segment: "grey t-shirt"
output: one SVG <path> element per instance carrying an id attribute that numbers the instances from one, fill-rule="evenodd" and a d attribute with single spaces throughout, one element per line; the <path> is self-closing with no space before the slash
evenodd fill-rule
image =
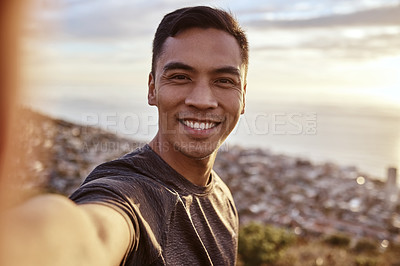
<path id="1" fill-rule="evenodd" d="M 112 207 L 121 213 L 127 218 L 132 230 L 131 245 L 121 265 L 235 265 L 237 253 L 238 225 L 238 215 L 229 189 L 213 170 L 209 183 L 204 187 L 197 186 L 187 180 L 173 169 L 147 145 L 119 159 L 102 164 L 95 168 L 86 179 L 79 189 L 69 197 L 78 204 L 91 203 L 105 204 Z"/>

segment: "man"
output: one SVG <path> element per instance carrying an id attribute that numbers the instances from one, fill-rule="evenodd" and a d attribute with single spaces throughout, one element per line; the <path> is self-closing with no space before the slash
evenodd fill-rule
<path id="1" fill-rule="evenodd" d="M 246 36 L 232 17 L 224 11 L 207 7 L 193 7 L 180 9 L 166 15 L 159 25 L 154 38 L 152 68 L 149 78 L 148 103 L 158 107 L 159 121 L 158 133 L 149 144 L 117 160 L 100 165 L 88 176 L 80 188 L 70 196 L 72 201 L 60 196 L 47 195 L 35 198 L 26 203 L 18 213 L 21 232 L 15 230 L 11 244 L 19 245 L 29 259 L 15 258 L 18 251 L 11 253 L 8 265 L 230 265 L 236 264 L 238 224 L 237 212 L 229 189 L 212 169 L 218 149 L 236 125 L 240 115 L 244 112 L 247 68 L 248 62 L 248 46 Z"/>

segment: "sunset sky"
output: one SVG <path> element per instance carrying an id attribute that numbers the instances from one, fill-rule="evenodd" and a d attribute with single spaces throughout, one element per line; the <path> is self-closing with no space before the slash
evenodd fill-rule
<path id="1" fill-rule="evenodd" d="M 193 1 L 171 0 L 164 1 L 90 0 L 31 0 L 33 8 L 26 20 L 23 47 L 26 56 L 24 62 L 27 88 L 32 91 L 35 86 L 54 85 L 71 86 L 71 94 L 74 86 L 112 86 L 118 94 L 118 87 L 126 86 L 142 90 L 137 93 L 145 95 L 151 55 L 151 43 L 156 27 L 164 14 L 180 7 L 197 4 L 210 5 L 232 10 L 248 34 L 251 49 L 247 100 L 260 102 L 278 100 L 308 102 L 370 103 L 388 106 L 400 107 L 400 0 L 319 0 Z"/>

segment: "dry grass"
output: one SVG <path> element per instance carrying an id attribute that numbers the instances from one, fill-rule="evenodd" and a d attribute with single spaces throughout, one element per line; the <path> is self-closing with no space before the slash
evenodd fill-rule
<path id="1" fill-rule="evenodd" d="M 390 247 L 386 250 L 377 250 L 377 252 L 366 252 L 356 253 L 353 249 L 349 248 L 332 247 L 324 243 L 320 240 L 312 240 L 308 241 L 300 241 L 286 249 L 284 254 L 282 257 L 274 266 L 313 266 L 317 265 L 342 266 L 400 266 L 400 247 Z"/>

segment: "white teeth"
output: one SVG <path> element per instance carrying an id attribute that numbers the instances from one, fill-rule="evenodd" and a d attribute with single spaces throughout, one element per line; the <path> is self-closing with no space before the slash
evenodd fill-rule
<path id="1" fill-rule="evenodd" d="M 217 124 L 215 123 L 196 122 L 185 120 L 182 122 L 187 126 L 193 129 L 200 130 L 209 129 L 215 126 Z"/>

